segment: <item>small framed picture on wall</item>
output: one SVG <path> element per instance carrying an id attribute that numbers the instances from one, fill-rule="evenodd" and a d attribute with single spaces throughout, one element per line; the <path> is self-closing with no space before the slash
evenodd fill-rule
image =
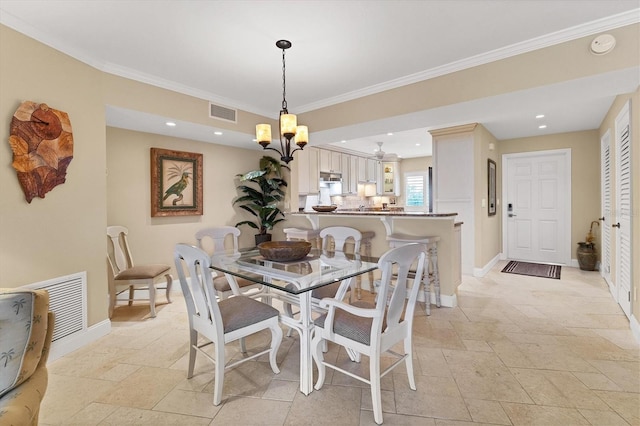
<path id="1" fill-rule="evenodd" d="M 202 172 L 203 154 L 155 148 L 151 148 L 151 217 L 197 215 L 203 215 L 203 195 Z"/>
<path id="2" fill-rule="evenodd" d="M 496 162 L 488 158 L 488 215 L 492 216 L 496 214 Z"/>

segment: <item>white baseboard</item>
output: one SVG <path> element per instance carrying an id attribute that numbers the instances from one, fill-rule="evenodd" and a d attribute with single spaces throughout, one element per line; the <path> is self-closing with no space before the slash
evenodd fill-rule
<path id="1" fill-rule="evenodd" d="M 474 268 L 473 272 L 473 276 L 476 277 L 484 277 L 497 263 L 503 257 L 502 253 L 499 253 L 484 266 L 485 267 L 479 268 Z"/>
<path id="2" fill-rule="evenodd" d="M 81 332 L 57 342 L 52 343 L 49 355 L 48 362 L 50 362 L 62 357 L 74 351 L 107 335 L 111 330 L 111 321 L 107 319 L 100 322 L 92 326 Z"/>

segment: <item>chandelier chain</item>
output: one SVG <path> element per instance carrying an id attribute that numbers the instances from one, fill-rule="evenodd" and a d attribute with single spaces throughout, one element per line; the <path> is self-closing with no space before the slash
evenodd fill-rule
<path id="1" fill-rule="evenodd" d="M 285 49 L 282 49 L 282 81 L 283 81 L 282 85 L 283 91 L 282 110 L 286 113 L 288 113 L 286 97 L 286 75 L 285 54 Z"/>

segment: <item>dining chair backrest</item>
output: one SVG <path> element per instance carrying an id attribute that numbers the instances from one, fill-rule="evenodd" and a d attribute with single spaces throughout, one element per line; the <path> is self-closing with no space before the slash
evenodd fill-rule
<path id="1" fill-rule="evenodd" d="M 210 256 L 214 253 L 232 249 L 233 251 L 238 251 L 239 245 L 238 239 L 241 233 L 240 229 L 230 226 L 220 226 L 218 227 L 211 227 L 202 229 L 195 233 L 195 237 L 197 241 L 198 247 L 205 251 L 212 246 L 212 251 L 208 253 Z"/>
<path id="2" fill-rule="evenodd" d="M 222 319 L 213 286 L 213 279 L 211 269 L 211 260 L 208 254 L 199 248 L 185 244 L 177 244 L 175 248 L 174 257 L 176 267 L 180 283 L 186 304 L 190 325 L 194 320 L 194 318 L 200 318 L 202 321 L 211 323 L 215 328 L 216 334 L 222 342 L 223 330 Z M 188 280 L 185 271 L 188 271 Z"/>
<path id="3" fill-rule="evenodd" d="M 361 232 L 354 228 L 343 226 L 332 226 L 321 229 L 319 236 L 322 238 L 324 250 L 329 249 L 329 246 L 331 238 L 326 237 L 332 237 L 334 244 L 335 250 L 340 251 L 345 251 L 345 244 L 349 239 L 353 240 L 354 246 L 354 253 L 359 253 L 362 237 Z"/>
<path id="4" fill-rule="evenodd" d="M 108 259 L 114 275 L 115 277 L 121 272 L 134 266 L 132 257 L 127 238 L 128 234 L 128 229 L 123 226 L 109 226 L 107 229 L 107 234 L 111 242 L 111 251 L 108 251 Z"/>
<path id="5" fill-rule="evenodd" d="M 383 335 L 394 335 L 399 328 L 405 328 L 404 322 L 410 334 L 418 293 L 420 287 L 419 282 L 413 282 L 411 286 L 408 281 L 414 277 L 421 277 L 425 267 L 426 255 L 423 244 L 409 244 L 388 251 L 379 258 L 378 267 L 382 272 L 381 283 L 376 303 L 376 309 L 381 312 L 386 312 L 385 319 L 386 328 L 382 331 Z M 372 332 L 372 338 L 375 337 Z"/>

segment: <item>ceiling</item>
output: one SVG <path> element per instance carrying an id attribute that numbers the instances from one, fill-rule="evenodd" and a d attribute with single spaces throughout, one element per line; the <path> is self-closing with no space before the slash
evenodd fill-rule
<path id="1" fill-rule="evenodd" d="M 286 53 L 287 102 L 291 113 L 306 112 L 422 80 L 640 21 L 639 0 L 530 0 L 510 1 L 466 0 L 448 1 L 211 1 L 99 0 L 87 1 L 65 0 L 0 0 L 0 22 L 103 71 L 201 98 L 218 104 L 276 118 L 282 101 L 282 56 L 274 41 L 285 38 L 294 44 Z M 349 150 L 372 154 L 378 141 L 384 142 L 383 150 L 405 158 L 431 155 L 429 129 L 480 121 L 498 140 L 598 128 L 615 95 L 635 90 L 640 82 L 636 68 L 449 106 L 385 120 L 315 133 L 310 129 L 311 145 L 330 143 Z M 107 125 L 216 143 L 259 149 L 250 135 L 224 130 L 221 136 L 213 134 L 212 127 L 177 121 L 175 127 L 168 128 L 164 122 L 175 119 L 107 106 Z M 544 112 L 546 129 L 540 130 L 534 116 Z"/>

